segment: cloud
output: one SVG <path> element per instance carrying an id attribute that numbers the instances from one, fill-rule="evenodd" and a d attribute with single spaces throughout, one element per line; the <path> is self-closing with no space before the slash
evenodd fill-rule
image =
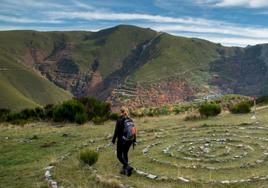
<path id="1" fill-rule="evenodd" d="M 256 8 L 261 8 L 268 7 L 268 0 L 197 0 L 195 1 L 199 4 L 203 4 L 210 5 L 217 7 L 239 7 Z"/>
<path id="2" fill-rule="evenodd" d="M 60 4 L 59 4 L 52 1 L 28 0 L 2 0 L 1 6 L 3 7 L 8 6 L 10 7 L 11 6 L 15 8 L 23 8 L 27 7 L 42 8 L 46 7 L 47 8 L 63 8 L 67 6 Z"/>
<path id="3" fill-rule="evenodd" d="M 81 12 L 52 12 L 48 13 L 48 16 L 52 18 L 59 19 L 80 19 L 92 21 L 93 20 L 99 20 L 118 21 L 122 21 L 139 20 L 152 22 L 167 23 L 175 23 L 190 24 L 207 25 L 211 25 L 220 24 L 224 22 L 217 21 L 217 22 L 210 20 L 205 19 L 188 17 L 182 18 L 178 18 L 165 16 L 157 15 L 146 14 L 130 13 L 126 13 L 104 12 L 83 12 L 79 11 Z"/>
<path id="4" fill-rule="evenodd" d="M 158 24 L 160 25 L 152 25 L 151 27 L 156 30 L 161 31 L 169 32 L 180 31 L 188 32 L 203 33 L 217 34 L 226 35 L 231 35 L 243 37 L 250 37 L 255 36 L 255 38 L 259 38 L 259 39 L 263 38 L 267 38 L 268 40 L 268 28 L 259 28 L 240 26 L 230 24 L 220 25 L 219 24 L 216 28 L 212 25 L 209 26 L 211 27 L 196 25 L 197 26 L 191 25 L 177 25 L 171 24 L 173 25 L 162 24 Z"/>
<path id="5" fill-rule="evenodd" d="M 10 22 L 15 23 L 26 23 L 24 24 L 29 23 L 47 23 L 54 24 L 61 23 L 64 21 L 58 20 L 44 20 L 36 19 L 24 18 L 20 18 L 12 16 L 10 16 L 0 15 L 0 21 L 10 23 Z"/>
<path id="6" fill-rule="evenodd" d="M 86 3 L 84 3 L 80 1 L 76 0 L 74 0 L 72 1 L 75 6 L 78 7 L 85 9 L 92 10 L 95 8 L 93 6 Z"/>

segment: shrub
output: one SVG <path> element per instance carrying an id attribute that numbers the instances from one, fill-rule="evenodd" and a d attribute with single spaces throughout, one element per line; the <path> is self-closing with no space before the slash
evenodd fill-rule
<path id="1" fill-rule="evenodd" d="M 108 120 L 110 116 L 111 112 L 111 107 L 109 103 L 103 102 L 96 99 L 92 97 L 84 97 L 86 98 L 82 98 L 78 99 L 85 107 L 87 115 L 88 115 L 88 120 L 93 120 L 94 117 L 100 117 L 105 120 Z"/>
<path id="2" fill-rule="evenodd" d="M 10 115 L 10 110 L 8 109 L 3 108 L 1 109 L 0 110 L 0 123 L 2 121 L 6 121 L 6 119 L 8 115 L 9 113 Z"/>
<path id="3" fill-rule="evenodd" d="M 158 114 L 161 115 L 169 115 L 170 113 L 170 111 L 168 107 L 166 106 L 163 107 L 158 109 Z"/>
<path id="4" fill-rule="evenodd" d="M 111 115 L 110 113 L 110 118 L 108 118 L 115 121 L 119 119 L 120 115 L 117 113 L 112 113 Z"/>
<path id="5" fill-rule="evenodd" d="M 86 164 L 90 165 L 90 166 L 96 163 L 98 159 L 99 155 L 97 152 L 87 149 L 84 149 L 80 151 L 80 160 Z"/>
<path id="6" fill-rule="evenodd" d="M 261 96 L 260 98 L 259 96 L 256 100 L 256 104 L 260 104 L 264 105 L 268 104 L 268 96 Z"/>
<path id="7" fill-rule="evenodd" d="M 85 114 L 86 113 L 83 104 L 78 101 L 74 99 L 68 101 L 66 101 L 59 105 L 55 107 L 54 111 L 53 112 L 53 120 L 57 122 L 69 121 L 70 122 L 75 122 L 76 118 L 75 119 L 76 115 L 77 115 L 77 119 L 83 117 L 79 115 L 76 114 Z"/>
<path id="8" fill-rule="evenodd" d="M 209 117 L 210 116 L 216 116 L 221 113 L 221 106 L 219 104 L 213 103 L 208 103 L 206 102 L 202 104 L 201 105 L 199 108 L 199 112 L 201 116 Z"/>
<path id="9" fill-rule="evenodd" d="M 23 125 L 32 121 L 32 118 L 30 121 L 30 118 L 25 118 L 25 110 L 24 113 L 20 112 L 16 112 L 10 113 L 6 116 L 5 122 L 6 121 L 13 124 L 19 125 Z"/>
<path id="10" fill-rule="evenodd" d="M 251 106 L 250 102 L 246 101 L 244 101 L 239 103 L 232 105 L 234 106 L 231 106 L 229 110 L 230 110 L 230 112 L 234 114 L 245 113 L 249 113 L 251 110 Z"/>
<path id="11" fill-rule="evenodd" d="M 45 110 L 44 109 L 40 107 L 36 107 L 34 110 L 35 113 L 33 114 L 36 116 L 33 116 L 37 119 L 41 120 L 45 119 Z"/>
<path id="12" fill-rule="evenodd" d="M 31 122 L 35 120 L 39 120 L 43 117 L 42 108 L 37 107 L 36 109 L 23 109 L 22 111 L 18 112 L 9 113 L 6 117 L 6 121 L 7 121 L 13 124 L 20 124 L 20 125 Z"/>
<path id="13" fill-rule="evenodd" d="M 75 122 L 78 124 L 84 124 L 87 120 L 87 114 L 85 113 L 77 113 L 75 116 Z"/>
<path id="14" fill-rule="evenodd" d="M 143 108 L 139 109 L 133 110 L 130 111 L 130 115 L 134 117 L 143 117 L 145 115 L 144 112 L 145 109 Z"/>
<path id="15" fill-rule="evenodd" d="M 53 114 L 54 108 L 55 108 L 53 104 L 49 104 L 45 105 L 44 109 L 44 113 L 45 117 L 47 120 L 51 120 L 53 118 Z"/>

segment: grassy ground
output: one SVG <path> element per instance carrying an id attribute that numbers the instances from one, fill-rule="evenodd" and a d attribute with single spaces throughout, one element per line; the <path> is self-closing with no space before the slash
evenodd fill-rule
<path id="1" fill-rule="evenodd" d="M 251 114 L 243 115 L 233 115 L 224 113 L 217 117 L 199 121 L 183 121 L 184 115 L 134 119 L 139 132 L 139 144 L 135 150 L 130 149 L 130 160 L 132 165 L 139 170 L 167 178 L 167 180 L 153 180 L 134 173 L 131 177 L 121 176 L 119 172 L 120 167 L 115 154 L 115 146 L 102 148 L 110 142 L 115 122 L 108 122 L 103 125 L 95 125 L 87 124 L 80 126 L 70 124 L 66 125 L 59 124 L 37 123 L 24 126 L 0 125 L 0 187 L 47 187 L 44 177 L 44 168 L 49 165 L 55 165 L 53 172 L 53 178 L 65 187 L 117 187 L 120 183 L 137 187 L 237 187 L 268 187 L 268 180 L 256 180 L 246 183 L 223 184 L 219 181 L 248 179 L 254 177 L 263 177 L 268 175 L 268 161 L 264 153 L 268 147 L 267 141 L 262 139 L 267 139 L 268 108 L 260 108 L 257 113 L 259 124 L 252 123 L 250 119 Z M 100 156 L 98 161 L 92 169 L 82 165 L 78 159 L 78 150 L 87 147 L 93 149 L 100 148 Z M 209 140 L 210 153 L 201 152 L 199 147 L 204 145 Z M 144 155 L 142 151 L 149 145 L 157 142 L 161 142 L 157 145 L 150 147 L 148 154 Z M 170 145 L 171 157 L 161 152 Z M 192 181 L 186 183 L 176 178 L 183 177 Z M 216 139 L 228 139 L 222 146 Z M 248 167 L 240 168 L 244 164 L 252 165 Z M 226 147 L 230 149 L 230 153 L 226 154 Z M 186 157 L 201 160 L 187 160 Z M 188 149 L 193 145 L 194 149 Z M 239 158 L 234 156 L 243 156 Z M 219 162 L 214 160 L 222 160 Z"/>

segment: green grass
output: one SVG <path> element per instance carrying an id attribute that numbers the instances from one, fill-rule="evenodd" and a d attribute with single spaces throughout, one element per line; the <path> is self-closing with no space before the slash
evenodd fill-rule
<path id="1" fill-rule="evenodd" d="M 185 183 L 178 181 L 153 181 L 134 173 L 131 177 L 127 177 L 119 175 L 120 165 L 116 158 L 115 151 L 115 147 L 109 147 L 100 150 L 98 162 L 92 167 L 97 169 L 98 179 L 95 175 L 92 170 L 83 165 L 79 160 L 79 154 L 80 148 L 87 148 L 92 150 L 110 143 L 111 137 L 114 127 L 114 122 L 108 122 L 103 125 L 98 125 L 86 124 L 82 126 L 72 125 L 40 123 L 29 124 L 24 127 L 8 125 L 1 125 L 0 138 L 0 149 L 1 153 L 0 158 L 0 185 L 7 187 L 45 187 L 44 174 L 44 168 L 50 164 L 55 165 L 55 169 L 52 171 L 54 179 L 65 187 L 106 187 L 120 183 L 138 187 L 183 187 L 187 188 L 198 187 L 235 187 L 239 188 L 250 187 L 264 187 L 268 186 L 268 181 L 263 181 L 248 183 L 242 183 L 230 185 L 214 184 L 204 184 L 203 181 L 233 179 L 241 179 L 249 177 L 263 175 L 267 173 L 267 159 L 260 165 L 248 169 L 238 168 L 242 163 L 247 162 L 251 163 L 259 159 L 262 154 L 263 150 L 260 145 L 268 146 L 266 142 L 253 138 L 256 136 L 260 138 L 267 138 L 267 134 L 264 130 L 258 129 L 253 129 L 250 127 L 262 127 L 267 128 L 267 118 L 268 108 L 261 107 L 257 112 L 259 124 L 255 124 L 250 120 L 251 114 L 243 115 L 235 115 L 227 113 L 223 113 L 217 117 L 210 118 L 206 120 L 194 121 L 184 121 L 184 115 L 176 115 L 157 117 L 150 117 L 135 119 L 135 123 L 138 129 L 138 138 L 139 144 L 134 150 L 130 149 L 130 160 L 132 165 L 141 170 L 169 177 L 175 177 L 181 176 L 198 181 L 195 183 Z M 227 161 L 222 163 L 208 162 L 188 161 L 181 158 L 188 155 L 188 151 L 183 149 L 182 152 L 176 152 L 176 148 L 182 145 L 181 140 L 190 140 L 196 138 L 213 138 L 213 132 L 219 139 L 221 135 L 225 135 L 227 129 L 232 134 L 230 138 L 235 139 L 229 144 L 237 144 L 242 143 L 250 146 L 254 148 L 254 152 L 248 150 L 248 155 L 244 158 L 240 160 Z M 154 146 L 149 150 L 149 155 L 159 160 L 166 160 L 178 165 L 179 168 L 165 164 L 156 163 L 142 154 L 142 150 L 149 144 L 154 143 L 159 141 L 163 142 L 161 144 Z M 185 169 L 181 166 L 197 164 L 204 165 L 211 166 L 217 168 L 223 168 L 216 171 L 198 168 L 194 169 Z M 175 157 L 168 157 L 161 151 L 167 146 L 176 142 L 180 144 L 173 149 Z M 217 159 L 228 160 L 228 156 L 222 155 L 224 148 L 219 145 L 213 154 L 218 155 Z M 241 154 L 244 150 L 238 147 L 232 146 L 233 147 L 229 158 Z M 63 160 L 59 159 L 67 153 L 71 155 Z M 54 143 L 47 147 L 41 147 L 45 144 L 49 145 L 49 143 Z M 196 142 L 196 146 L 202 145 L 202 142 Z M 29 139 L 35 135 L 37 139 Z M 243 138 L 243 136 L 251 136 L 251 138 Z M 156 135 L 163 136 L 157 139 Z M 61 136 L 65 133 L 68 136 Z M 91 140 L 95 140 L 94 144 Z"/>
<path id="2" fill-rule="evenodd" d="M 219 57 L 217 50 L 219 46 L 210 42 L 198 39 L 190 39 L 181 37 L 177 37 L 167 34 L 162 34 L 154 41 L 152 45 L 148 50 L 147 54 L 152 54 L 148 58 L 149 62 L 144 65 L 134 73 L 131 77 L 136 81 L 141 83 L 151 81 L 149 82 L 154 82 L 165 79 L 168 76 L 174 76 L 181 79 L 185 78 L 185 74 L 193 73 L 193 79 L 195 75 L 197 78 L 192 81 L 204 81 L 208 78 L 208 74 L 209 64 L 214 60 Z M 202 79 L 198 79 L 200 75 Z"/>

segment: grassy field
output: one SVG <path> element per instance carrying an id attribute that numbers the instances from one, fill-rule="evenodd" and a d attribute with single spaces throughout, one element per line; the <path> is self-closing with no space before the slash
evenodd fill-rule
<path id="1" fill-rule="evenodd" d="M 117 187 L 121 184 L 136 187 L 183 187 L 187 188 L 198 187 L 235 187 L 239 188 L 250 187 L 268 187 L 268 181 L 268 153 L 268 132 L 268 108 L 264 107 L 257 111 L 258 123 L 254 123 L 250 118 L 252 114 L 242 115 L 235 115 L 224 113 L 217 117 L 199 121 L 184 121 L 184 115 L 179 115 L 134 119 L 138 130 L 138 144 L 135 150 L 130 150 L 130 162 L 141 174 L 135 173 L 130 177 L 119 175 L 120 165 L 116 158 L 115 146 L 109 146 L 115 122 L 108 122 L 103 125 L 93 125 L 89 123 L 82 126 L 70 124 L 51 124 L 39 122 L 27 125 L 23 127 L 4 124 L 0 126 L 0 187 L 48 187 L 44 178 L 45 168 L 49 165 L 55 166 L 52 172 L 53 178 L 61 185 L 65 187 Z M 77 158 L 80 148 L 88 148 L 99 151 L 99 161 L 91 168 L 82 165 Z M 158 176 L 153 180 L 143 175 L 140 171 Z"/>

